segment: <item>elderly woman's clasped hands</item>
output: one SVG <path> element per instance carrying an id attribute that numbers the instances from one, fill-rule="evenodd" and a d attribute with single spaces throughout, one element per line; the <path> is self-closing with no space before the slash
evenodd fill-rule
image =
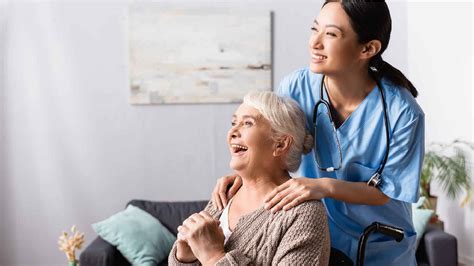
<path id="1" fill-rule="evenodd" d="M 182 225 L 178 227 L 177 252 L 176 255 L 181 262 L 191 262 L 198 260 L 204 265 L 212 265 L 224 256 L 225 256 L 224 245 L 224 234 L 221 227 L 219 226 L 220 222 L 212 217 L 209 213 L 202 211 L 200 213 L 196 213 L 187 218 Z"/>

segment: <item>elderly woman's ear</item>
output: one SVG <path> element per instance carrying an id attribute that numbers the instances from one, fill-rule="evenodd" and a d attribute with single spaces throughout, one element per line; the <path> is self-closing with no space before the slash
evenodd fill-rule
<path id="1" fill-rule="evenodd" d="M 286 153 L 287 153 L 293 142 L 293 140 L 291 136 L 286 135 L 279 138 L 275 141 L 274 147 L 273 156 L 280 156 Z"/>

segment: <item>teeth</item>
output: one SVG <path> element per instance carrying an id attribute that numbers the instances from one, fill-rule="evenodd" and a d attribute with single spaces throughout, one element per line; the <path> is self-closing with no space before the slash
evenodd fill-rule
<path id="1" fill-rule="evenodd" d="M 313 57 L 319 60 L 322 60 L 328 58 L 326 56 L 318 55 L 314 55 L 313 53 Z"/>
<path id="2" fill-rule="evenodd" d="M 242 149 L 243 150 L 247 150 L 248 148 L 247 147 L 236 144 L 234 144 L 230 145 L 234 148 Z"/>

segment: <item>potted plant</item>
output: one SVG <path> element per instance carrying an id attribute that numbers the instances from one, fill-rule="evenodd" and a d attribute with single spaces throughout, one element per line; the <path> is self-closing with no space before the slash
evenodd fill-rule
<path id="1" fill-rule="evenodd" d="M 422 171 L 420 185 L 421 195 L 427 198 L 423 207 L 433 210 L 436 214 L 436 197 L 431 194 L 430 188 L 433 181 L 438 182 L 441 186 L 442 190 L 447 194 L 448 198 L 455 199 L 464 191 L 465 195 L 461 202 L 461 207 L 469 202 L 472 194 L 471 185 L 471 178 L 466 161 L 468 151 L 474 151 L 474 144 L 466 141 L 456 140 L 448 144 L 434 143 L 429 146 L 425 155 Z"/>

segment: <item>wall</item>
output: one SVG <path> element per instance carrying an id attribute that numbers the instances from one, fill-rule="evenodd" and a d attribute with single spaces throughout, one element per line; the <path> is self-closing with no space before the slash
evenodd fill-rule
<path id="1" fill-rule="evenodd" d="M 2 264 L 3 252 L 2 243 L 1 239 L 4 234 L 4 218 L 6 214 L 4 211 L 5 206 L 4 202 L 6 201 L 5 196 L 4 185 L 6 181 L 5 175 L 4 156 L 4 125 L 3 120 L 4 114 L 4 101 L 3 97 L 4 91 L 4 74 L 5 42 L 4 42 L 6 35 L 6 16 L 7 4 L 3 2 L 0 2 L 0 265 Z"/>
<path id="2" fill-rule="evenodd" d="M 468 2 L 460 3 L 438 2 L 432 3 L 409 2 L 407 6 L 407 13 L 409 29 L 407 33 L 408 49 L 408 65 L 407 72 L 409 76 L 420 91 L 419 102 L 426 114 L 426 142 L 449 142 L 455 139 L 461 139 L 474 142 L 473 103 L 472 63 L 473 31 L 472 16 L 473 4 Z M 474 226 L 472 222 L 474 218 L 474 201 L 462 209 L 459 205 L 459 200 L 451 200 L 446 197 L 438 185 L 433 190 L 438 197 L 438 214 L 445 224 L 445 230 L 457 237 L 460 261 L 467 265 L 474 265 Z M 471 152 L 469 164 L 472 168 L 474 157 Z"/>
<path id="3" fill-rule="evenodd" d="M 231 114 L 238 105 L 179 105 L 131 106 L 128 102 L 129 91 L 128 84 L 127 2 L 85 2 L 65 3 L 57 2 L 12 2 L 8 10 L 8 35 L 5 40 L 6 67 L 3 106 L 5 177 L 2 181 L 2 206 L 4 212 L 0 245 L 0 265 L 58 265 L 64 263 L 65 257 L 57 248 L 57 239 L 61 231 L 75 224 L 86 234 L 88 244 L 95 236 L 89 224 L 105 218 L 122 209 L 130 199 L 139 198 L 154 200 L 185 200 L 208 199 L 217 178 L 229 172 L 225 135 L 230 123 Z M 281 1 L 270 5 L 270 1 L 250 3 L 242 2 L 188 1 L 156 3 L 163 7 L 206 8 L 235 8 L 245 10 L 251 4 L 253 10 L 275 10 L 275 40 L 284 45 L 275 47 L 275 79 L 280 80 L 284 73 L 306 64 L 306 42 L 311 20 L 321 4 L 304 2 L 305 10 Z M 301 53 L 288 54 L 288 50 L 299 50 Z M 296 25 L 303 25 L 299 30 L 291 31 Z"/>
<path id="4" fill-rule="evenodd" d="M 0 77 L 4 85 L 0 89 L 0 157 L 0 215 L 0 265 L 64 265 L 65 257 L 57 248 L 57 238 L 62 231 L 75 224 L 86 233 L 87 244 L 96 237 L 89 225 L 122 209 L 128 200 L 135 198 L 155 200 L 185 200 L 208 199 L 216 179 L 229 171 L 225 136 L 235 104 L 131 106 L 128 101 L 127 1 L 113 2 L 84 2 L 64 3 L 56 2 L 15 2 L 8 5 L 6 34 L 0 36 L 5 65 Z M 321 5 L 321 1 L 181 1 L 156 1 L 162 7 L 256 10 L 273 11 L 274 70 L 273 79 L 275 86 L 286 73 L 308 64 L 307 43 L 310 25 Z M 391 43 L 384 58 L 407 73 L 420 88 L 420 101 L 428 116 L 438 117 L 440 109 L 428 105 L 439 100 L 431 91 L 442 91 L 442 72 L 423 73 L 427 60 L 418 60 L 418 53 L 425 52 L 428 59 L 439 55 L 438 50 L 412 50 L 427 38 L 438 40 L 438 32 L 427 32 L 421 40 L 416 39 L 420 30 L 415 24 L 449 23 L 429 14 L 432 10 L 417 12 L 423 6 L 402 2 L 391 2 L 390 6 L 394 23 Z M 463 80 L 451 80 L 463 94 L 467 90 Z M 440 77 L 440 81 L 424 84 L 432 75 Z M 437 125 L 426 125 L 430 132 L 440 131 Z M 468 131 L 467 125 L 462 125 L 458 132 Z M 465 8 L 456 4 L 454 12 Z M 473 14 L 462 13 L 462 18 Z M 465 224 L 470 231 L 473 225 Z M 463 240 L 461 247 L 470 240 Z"/>

